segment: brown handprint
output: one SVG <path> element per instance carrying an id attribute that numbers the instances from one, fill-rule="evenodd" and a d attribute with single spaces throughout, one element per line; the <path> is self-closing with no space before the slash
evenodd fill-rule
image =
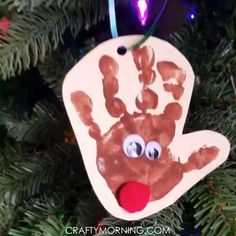
<path id="1" fill-rule="evenodd" d="M 119 65 L 114 58 L 107 55 L 101 57 L 99 63 L 99 67 L 103 77 L 103 92 L 105 100 L 105 106 L 111 117 L 120 119 L 114 123 L 106 133 L 102 134 L 98 124 L 96 124 L 92 116 L 93 103 L 90 97 L 84 91 L 76 91 L 71 94 L 71 100 L 82 121 L 89 129 L 89 135 L 96 141 L 97 151 L 97 167 L 99 172 L 104 178 L 108 186 L 122 208 L 131 213 L 143 210 L 148 202 L 154 201 L 162 198 L 172 190 L 182 180 L 184 173 L 201 169 L 217 158 L 220 149 L 216 146 L 208 145 L 204 145 L 193 151 L 189 157 L 187 162 L 182 163 L 176 155 L 172 153 L 169 147 L 176 137 L 176 122 L 180 120 L 183 115 L 183 108 L 180 100 L 184 93 L 184 84 L 187 79 L 185 71 L 177 66 L 174 62 L 166 61 L 162 61 L 155 64 L 155 54 L 151 47 L 144 47 L 135 49 L 132 53 L 134 63 L 139 73 L 138 81 L 143 85 L 139 95 L 136 99 L 135 104 L 139 111 L 131 114 L 127 111 L 126 106 L 122 99 L 117 97 L 119 89 L 119 82 L 117 78 L 119 69 Z M 150 111 L 157 108 L 160 97 L 150 87 L 157 78 L 156 69 L 161 76 L 164 90 L 172 95 L 173 101 L 166 104 L 163 113 L 152 115 Z"/>

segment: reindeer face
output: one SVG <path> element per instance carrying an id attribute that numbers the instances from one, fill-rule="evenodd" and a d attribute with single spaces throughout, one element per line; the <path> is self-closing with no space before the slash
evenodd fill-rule
<path id="1" fill-rule="evenodd" d="M 102 176 L 104 176 L 108 185 L 115 195 L 122 184 L 131 181 L 136 181 L 151 186 L 153 180 L 150 176 L 157 166 L 162 166 L 162 171 L 165 171 L 173 161 L 170 153 L 167 147 L 170 144 L 174 137 L 175 129 L 175 125 L 174 121 L 166 119 L 163 115 L 155 116 L 148 113 L 146 114 L 142 114 L 126 115 L 105 134 L 97 144 L 97 163 L 98 169 Z"/>
<path id="2" fill-rule="evenodd" d="M 199 180 L 225 160 L 229 151 L 229 143 L 223 136 L 209 131 L 199 132 L 183 136 L 182 131 L 188 108 L 192 90 L 194 76 L 191 67 L 185 58 L 174 48 L 165 42 L 155 38 L 151 38 L 140 48 L 121 56 L 117 54 L 116 49 L 121 45 L 128 46 L 138 40 L 139 36 L 127 36 L 108 41 L 97 47 L 76 65 L 68 75 L 63 86 L 63 98 L 83 156 L 84 161 L 90 180 L 97 195 L 103 204 L 114 216 L 128 220 L 135 220 L 147 216 L 160 210 L 174 202 Z"/>

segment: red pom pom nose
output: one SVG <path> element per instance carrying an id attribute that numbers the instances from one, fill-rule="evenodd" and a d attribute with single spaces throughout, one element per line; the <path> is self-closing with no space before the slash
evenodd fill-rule
<path id="1" fill-rule="evenodd" d="M 138 182 L 127 182 L 120 187 L 117 193 L 117 200 L 120 206 L 129 212 L 132 213 L 143 210 L 146 206 L 149 201 L 150 197 L 150 190 L 149 186 Z"/>

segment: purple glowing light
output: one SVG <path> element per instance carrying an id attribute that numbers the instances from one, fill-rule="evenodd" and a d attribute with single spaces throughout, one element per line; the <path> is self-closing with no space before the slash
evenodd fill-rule
<path id="1" fill-rule="evenodd" d="M 191 14 L 190 17 L 193 21 L 195 19 L 195 15 L 193 14 Z"/>
<path id="2" fill-rule="evenodd" d="M 139 19 L 142 25 L 144 26 L 146 23 L 146 21 L 148 17 L 148 0 L 138 0 L 137 4 L 138 10 Z"/>

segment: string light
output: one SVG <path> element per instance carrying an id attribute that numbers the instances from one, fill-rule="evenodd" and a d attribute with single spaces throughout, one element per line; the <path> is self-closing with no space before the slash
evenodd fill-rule
<path id="1" fill-rule="evenodd" d="M 187 15 L 187 19 L 191 21 L 194 21 L 196 19 L 196 15 L 197 11 L 195 6 L 191 5 L 193 6 L 189 6 L 190 10 L 188 14 Z"/>
<path id="2" fill-rule="evenodd" d="M 148 2 L 150 1 L 146 0 L 138 0 L 137 3 L 138 11 L 139 19 L 142 25 L 144 26 L 146 23 L 146 21 L 148 17 Z"/>
<path id="3" fill-rule="evenodd" d="M 193 21 L 195 19 L 195 15 L 192 13 L 190 16 L 190 17 Z"/>
<path id="4" fill-rule="evenodd" d="M 7 31 L 9 27 L 9 20 L 7 18 L 3 18 L 1 19 L 0 20 L 0 30 Z"/>

